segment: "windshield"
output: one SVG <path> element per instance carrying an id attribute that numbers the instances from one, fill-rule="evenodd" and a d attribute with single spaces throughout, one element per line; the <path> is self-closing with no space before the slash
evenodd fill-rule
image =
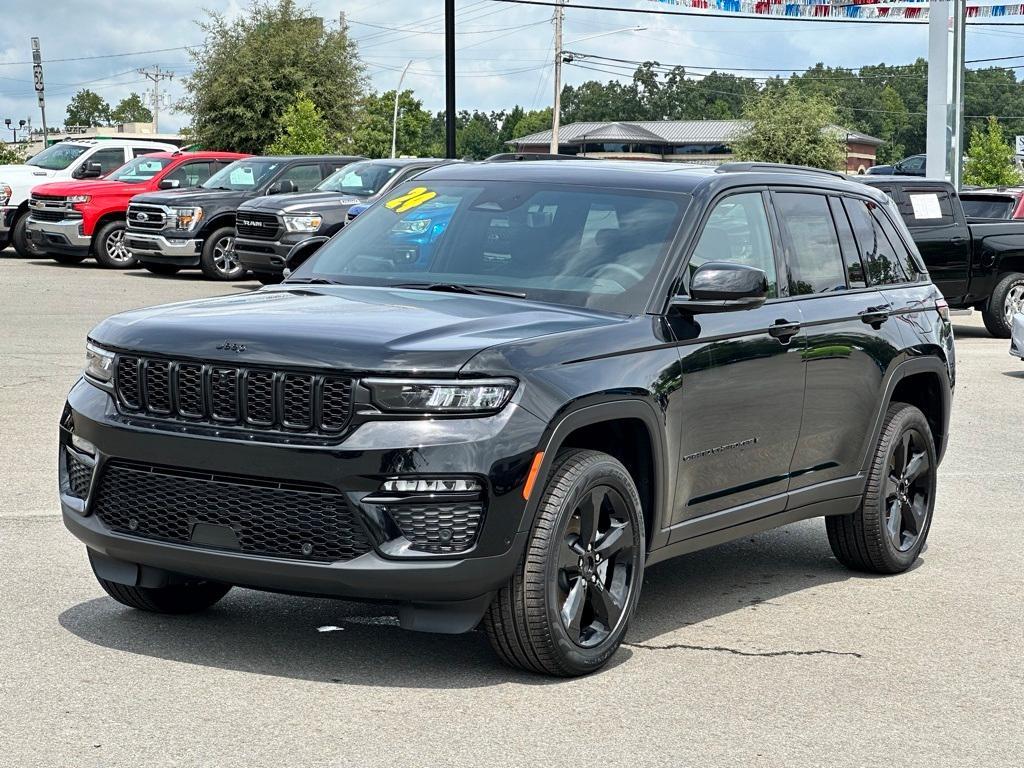
<path id="1" fill-rule="evenodd" d="M 106 179 L 126 183 L 139 183 L 151 179 L 171 163 L 172 158 L 156 158 L 149 154 L 135 159 L 112 174 Z"/>
<path id="2" fill-rule="evenodd" d="M 369 197 L 381 190 L 400 168 L 400 166 L 373 162 L 356 162 L 338 170 L 318 185 L 317 190 L 324 191 L 337 192 L 357 197 Z"/>
<path id="3" fill-rule="evenodd" d="M 689 196 L 524 182 L 404 183 L 385 199 L 357 217 L 295 272 L 289 281 L 318 281 L 360 285 L 434 287 L 468 286 L 512 292 L 532 300 L 631 314 L 644 312 L 654 282 Z"/>
<path id="4" fill-rule="evenodd" d="M 1013 197 L 1001 196 L 967 198 L 962 196 L 962 204 L 966 217 L 971 218 L 1006 219 L 1011 218 L 1015 205 L 1015 201 Z"/>
<path id="5" fill-rule="evenodd" d="M 87 151 L 89 147 L 81 145 L 58 143 L 43 150 L 27 161 L 28 165 L 50 170 L 64 170 L 83 154 Z"/>
<path id="6" fill-rule="evenodd" d="M 240 191 L 253 190 L 262 186 L 264 182 L 269 180 L 282 164 L 280 161 L 255 159 L 257 160 L 240 160 L 230 164 L 209 178 L 201 187 L 208 189 L 224 189 Z"/>

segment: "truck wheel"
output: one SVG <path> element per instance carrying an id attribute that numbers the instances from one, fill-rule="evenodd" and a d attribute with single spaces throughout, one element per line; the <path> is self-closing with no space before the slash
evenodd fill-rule
<path id="1" fill-rule="evenodd" d="M 101 227 L 94 236 L 94 253 L 96 260 L 101 267 L 116 269 L 127 269 L 136 267 L 138 263 L 137 257 L 128 249 L 125 241 L 126 225 L 125 221 L 111 221 Z"/>
<path id="2" fill-rule="evenodd" d="M 106 593 L 119 603 L 135 609 L 164 614 L 183 614 L 200 612 L 212 606 L 226 595 L 232 585 L 205 581 L 171 585 L 157 588 L 135 587 L 109 581 L 96 576 L 97 580 Z"/>
<path id="3" fill-rule="evenodd" d="M 28 240 L 26 231 L 28 216 L 27 214 L 23 214 L 15 221 L 11 230 L 10 240 L 13 247 L 18 255 L 23 258 L 37 257 L 41 255 L 40 251 Z"/>
<path id="4" fill-rule="evenodd" d="M 155 275 L 168 276 L 175 275 L 180 271 L 180 267 L 172 264 L 150 263 L 145 263 L 142 265 L 144 269 Z"/>
<path id="5" fill-rule="evenodd" d="M 508 584 L 499 591 L 483 620 L 492 647 L 505 663 L 526 670 L 560 676 L 577 676 L 599 670 L 618 649 L 640 594 L 645 558 L 644 522 L 636 486 L 626 468 L 613 457 L 596 451 L 573 449 L 560 453 L 543 494 L 524 554 Z"/>
<path id="6" fill-rule="evenodd" d="M 52 259 L 58 263 L 66 265 L 73 265 L 81 263 L 86 257 L 86 255 L 57 253 L 50 254 Z"/>
<path id="7" fill-rule="evenodd" d="M 205 240 L 200 259 L 200 267 L 205 276 L 210 279 L 224 281 L 230 281 L 242 278 L 245 273 L 245 268 L 238 259 L 234 249 L 234 227 L 222 227 L 212 232 Z"/>
<path id="8" fill-rule="evenodd" d="M 1001 278 L 994 289 L 989 299 L 988 305 L 982 314 L 984 323 L 988 331 L 996 338 L 1007 339 L 1011 337 L 1012 321 L 1014 314 L 1024 311 L 1024 273 L 1009 273 Z"/>
<path id="9" fill-rule="evenodd" d="M 833 553 L 840 562 L 854 570 L 880 574 L 895 574 L 907 570 L 919 556 L 929 533 L 936 493 L 937 455 L 931 429 L 923 413 L 914 406 L 896 402 L 889 406 L 868 477 L 866 488 L 860 509 L 853 514 L 826 517 L 826 530 Z"/>

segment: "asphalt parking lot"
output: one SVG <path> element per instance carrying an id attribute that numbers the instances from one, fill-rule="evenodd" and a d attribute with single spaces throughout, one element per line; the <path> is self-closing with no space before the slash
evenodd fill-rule
<path id="1" fill-rule="evenodd" d="M 578 764 L 696 766 L 1020 766 L 1024 761 L 1024 525 L 1024 363 L 1007 356 L 1008 342 L 988 338 L 978 317 L 956 318 L 959 371 L 950 447 L 940 473 L 938 504 L 927 550 L 914 570 L 893 579 L 853 575 L 832 559 L 821 520 L 805 522 L 653 567 L 648 571 L 637 617 L 624 647 L 605 671 L 585 679 L 554 681 L 509 670 L 497 663 L 480 631 L 452 638 L 404 632 L 386 607 L 235 591 L 204 615 L 176 619 L 133 612 L 105 597 L 89 571 L 83 549 L 62 527 L 56 495 L 56 426 L 66 392 L 79 373 L 87 330 L 107 314 L 133 307 L 257 288 L 257 283 L 213 284 L 189 273 L 170 278 L 19 259 L 9 250 L 0 253 L 0 462 L 0 766 L 461 766 Z"/>

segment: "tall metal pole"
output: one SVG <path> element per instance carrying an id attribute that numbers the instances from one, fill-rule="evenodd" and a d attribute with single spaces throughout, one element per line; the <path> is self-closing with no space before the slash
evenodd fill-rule
<path id="1" fill-rule="evenodd" d="M 455 51 L 455 0 L 445 0 L 445 72 L 446 94 L 446 157 L 453 160 L 456 156 L 456 114 Z"/>
<path id="2" fill-rule="evenodd" d="M 151 69 L 140 68 L 138 72 L 154 83 L 153 100 L 152 98 L 153 110 L 153 117 L 154 133 L 159 133 L 159 113 L 161 104 L 160 99 L 160 80 L 172 80 L 175 74 L 171 72 L 162 71 L 158 65 Z"/>
<path id="3" fill-rule="evenodd" d="M 559 150 L 559 141 L 561 94 L 562 87 L 561 80 L 563 44 L 564 0 L 557 0 L 558 4 L 554 12 L 554 46 L 555 50 L 554 65 L 554 92 L 552 118 L 552 135 L 549 150 L 551 154 L 557 154 Z"/>
<path id="4" fill-rule="evenodd" d="M 43 149 L 46 149 L 48 133 L 45 111 L 45 96 L 40 44 L 38 37 L 32 37 L 31 40 L 33 60 L 34 86 L 37 93 L 38 105 L 41 111 L 43 135 Z"/>
<path id="5" fill-rule="evenodd" d="M 391 157 L 393 160 L 396 156 L 397 146 L 397 126 L 399 107 L 399 99 L 404 78 L 408 70 L 412 63 L 411 59 L 402 71 L 396 91 L 394 103 L 393 126 L 391 152 Z"/>
<path id="6" fill-rule="evenodd" d="M 952 24 L 953 36 L 953 72 L 949 122 L 951 130 L 952 160 L 950 166 L 952 184 L 959 191 L 962 184 L 963 156 L 966 150 L 964 128 L 964 107 L 966 28 L 966 3 L 954 3 Z"/>

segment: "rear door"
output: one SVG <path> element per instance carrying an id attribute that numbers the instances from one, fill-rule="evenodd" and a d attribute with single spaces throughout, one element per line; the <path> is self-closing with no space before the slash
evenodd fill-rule
<path id="1" fill-rule="evenodd" d="M 954 298 L 965 293 L 969 276 L 971 245 L 969 231 L 961 206 L 955 198 L 955 192 L 944 184 L 924 185 L 918 186 L 907 183 L 897 201 L 900 214 L 907 225 L 934 282 L 947 297 Z"/>

